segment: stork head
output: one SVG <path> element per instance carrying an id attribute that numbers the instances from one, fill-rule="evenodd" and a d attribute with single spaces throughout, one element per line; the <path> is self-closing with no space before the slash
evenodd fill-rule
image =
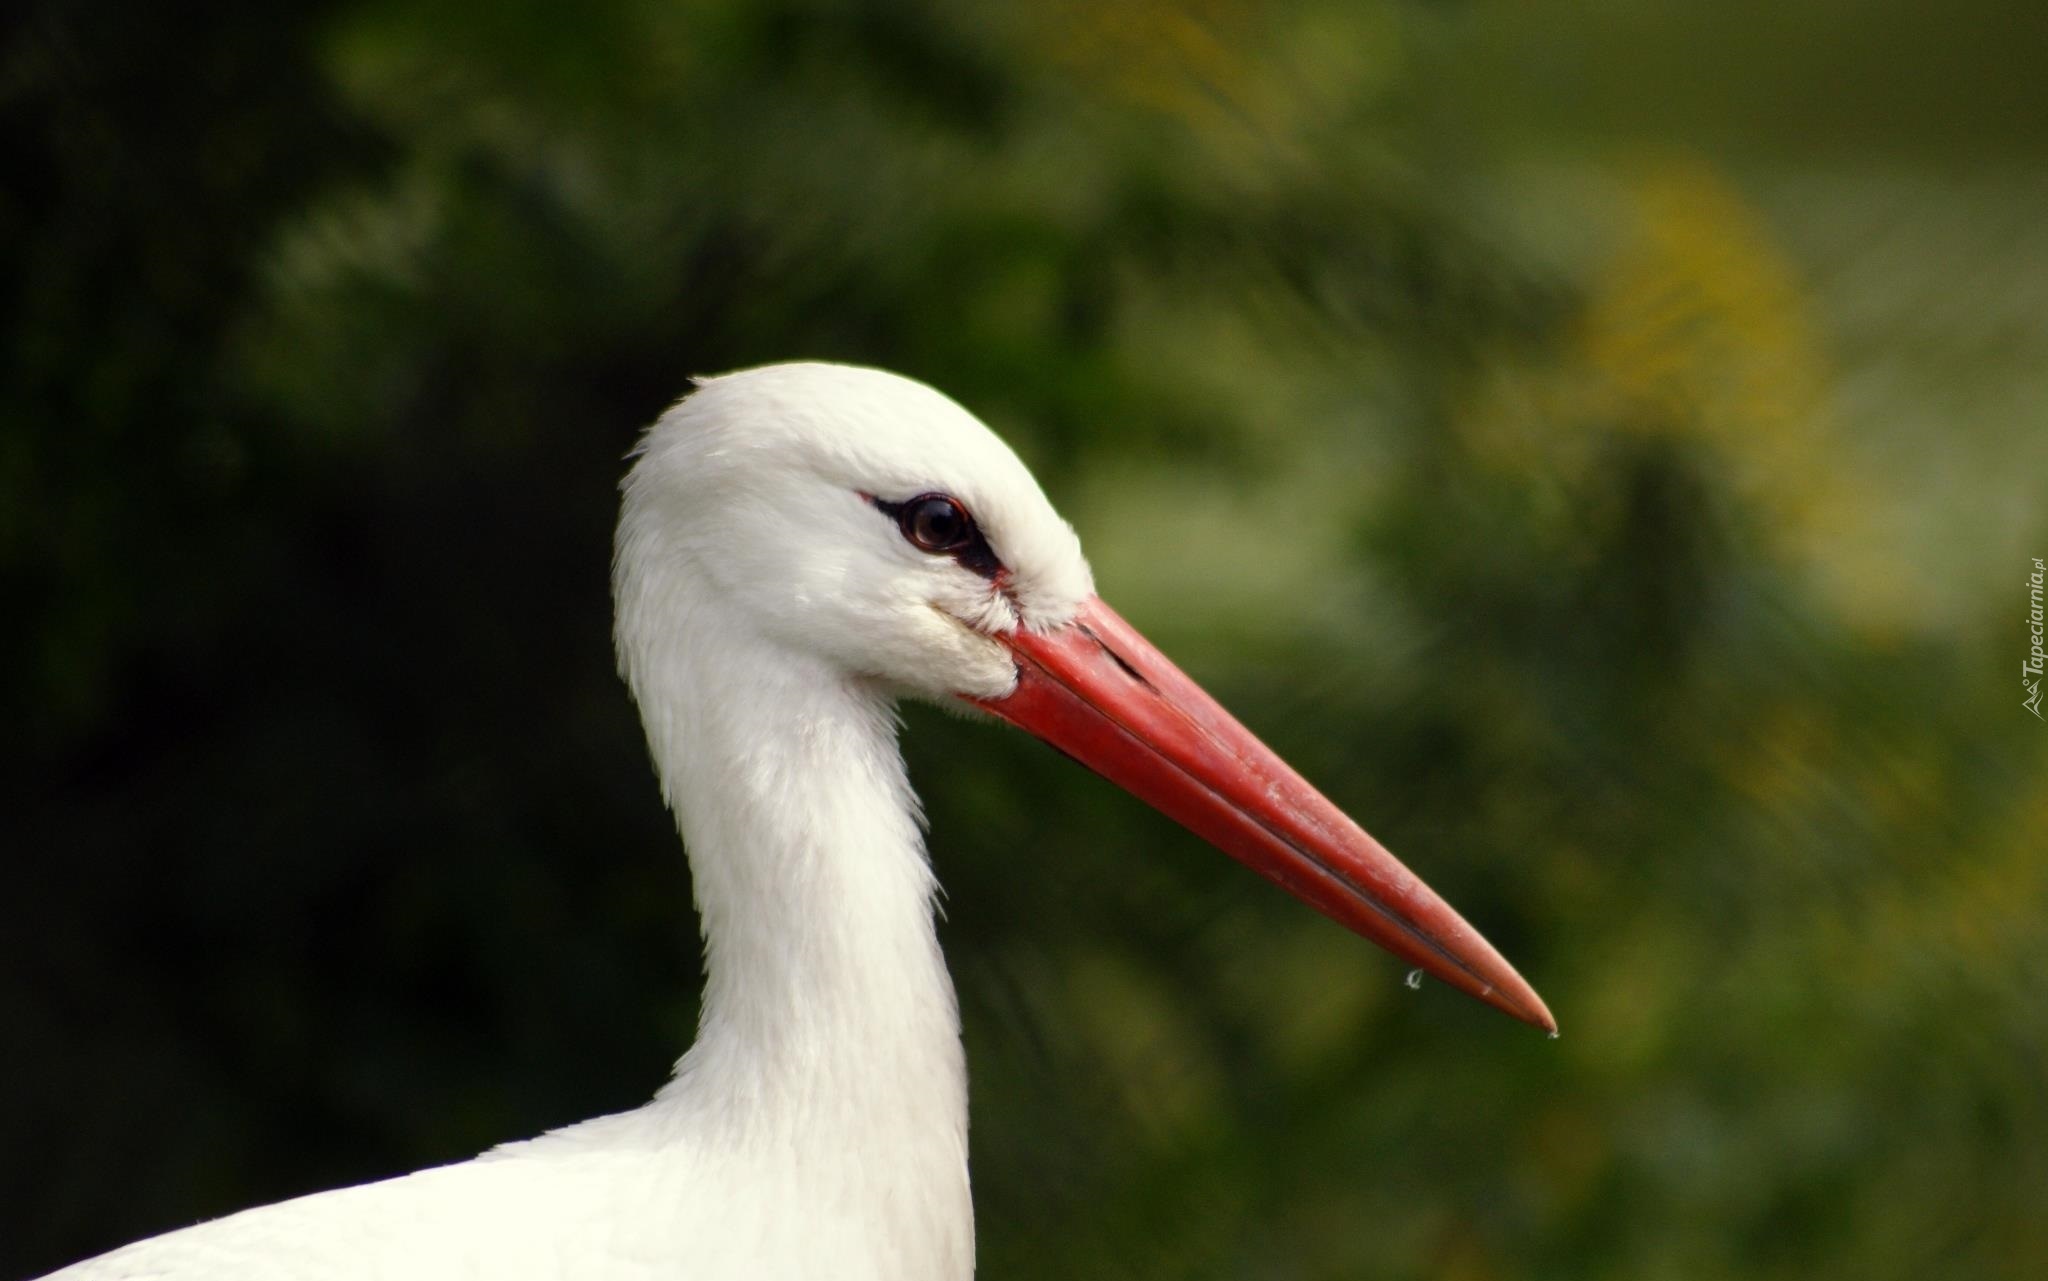
<path id="1" fill-rule="evenodd" d="M 618 547 L 622 650 L 644 611 L 706 606 L 646 599 L 660 592 L 627 581 L 661 565 L 676 566 L 714 602 L 720 626 L 915 695 L 970 704 L 1028 731 L 1132 792 L 1316 908 L 1421 968 L 1518 1018 L 1554 1032 L 1555 1023 L 1534 990 L 1454 910 L 1257 739 L 1098 598 L 1078 540 L 1010 449 L 966 410 L 925 385 L 881 371 L 826 364 L 784 364 L 706 379 L 648 431 L 626 484 Z"/>
<path id="2" fill-rule="evenodd" d="M 1000 637 L 1022 630 L 1046 631 L 1070 621 L 1094 589 L 1077 537 L 1008 446 L 961 406 L 926 385 L 876 369 L 794 362 L 707 378 L 648 431 L 627 485 L 620 553 L 688 557 L 728 610 L 741 611 L 763 639 L 824 657 L 849 673 L 881 679 L 912 694 L 937 699 L 998 697 L 1016 686 L 1015 663 Z"/>

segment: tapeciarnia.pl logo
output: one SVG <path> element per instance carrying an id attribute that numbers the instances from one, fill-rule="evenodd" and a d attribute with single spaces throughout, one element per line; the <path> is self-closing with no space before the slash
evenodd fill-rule
<path id="1" fill-rule="evenodd" d="M 2029 657 L 2023 664 L 2023 687 L 2027 693 L 2022 705 L 2039 719 L 2048 720 L 2042 713 L 2042 675 L 2048 654 L 2044 654 L 2044 572 L 2048 572 L 2042 558 L 2033 558 L 2033 571 L 2029 578 L 2030 596 L 2029 625 L 2031 644 Z"/>

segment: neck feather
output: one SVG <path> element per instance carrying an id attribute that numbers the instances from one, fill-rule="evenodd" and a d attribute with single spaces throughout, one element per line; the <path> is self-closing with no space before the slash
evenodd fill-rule
<path id="1" fill-rule="evenodd" d="M 816 1144 L 830 1134 L 894 1134 L 965 1155 L 965 1080 L 956 1004 L 934 931 L 932 878 L 896 737 L 894 707 L 882 690 L 755 635 L 700 603 L 685 576 L 664 584 L 621 577 L 621 663 L 640 705 L 662 783 L 688 849 L 704 940 L 707 977 L 698 1038 L 662 1098 L 697 1114 L 702 1125 L 800 1133 Z"/>

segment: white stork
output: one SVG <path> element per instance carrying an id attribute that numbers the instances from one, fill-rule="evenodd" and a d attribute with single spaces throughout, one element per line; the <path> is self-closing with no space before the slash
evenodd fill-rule
<path id="1" fill-rule="evenodd" d="M 53 1274 L 65 1281 L 656 1281 L 961 1281 L 974 1271 L 965 1071 L 954 992 L 933 932 L 934 881 L 897 742 L 897 698 L 970 704 L 1047 740 L 1319 909 L 1422 969 L 1528 1023 L 1555 1030 L 1541 998 L 1452 909 L 1250 734 L 1096 597 L 1077 539 L 1012 452 L 972 415 L 929 387 L 879 370 L 789 363 L 704 380 L 646 433 L 624 484 L 614 570 L 617 653 L 689 856 L 708 969 L 698 1036 L 667 1085 L 645 1106 L 502 1146 L 466 1162 L 261 1207 L 128 1246 Z"/>

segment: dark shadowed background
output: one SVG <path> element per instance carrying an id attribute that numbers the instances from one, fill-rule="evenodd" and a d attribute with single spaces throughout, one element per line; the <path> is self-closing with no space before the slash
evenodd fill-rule
<path id="1" fill-rule="evenodd" d="M 0 1054 L 0 1277 L 12 1278 L 243 1205 L 407 1170 L 646 1099 L 690 1037 L 698 985 L 687 872 L 610 657 L 606 559 L 622 453 L 695 373 L 800 356 L 880 363 L 942 386 L 1012 439 L 1084 537 L 1105 596 L 1460 906 L 1548 997 L 1565 1031 L 1555 1044 L 1401 968 L 1021 735 L 912 710 L 906 748 L 929 811 L 974 1080 L 974 1184 L 986 1278 L 2027 1278 L 2048 1262 L 2048 729 L 2023 708 L 2029 574 L 2048 539 L 2048 8 L 2016 3 L 1407 0 L 898 4 L 647 0 L 120 4 L 31 0 L 0 22 Z"/>

